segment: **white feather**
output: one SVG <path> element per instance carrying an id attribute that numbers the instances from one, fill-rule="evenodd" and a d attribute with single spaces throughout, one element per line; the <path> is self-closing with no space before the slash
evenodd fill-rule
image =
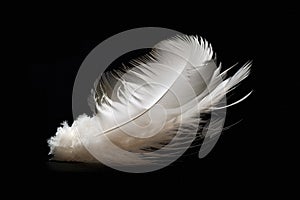
<path id="1" fill-rule="evenodd" d="M 107 72 L 97 83 L 97 89 L 93 92 L 97 113 L 91 117 L 84 115 L 80 116 L 70 127 L 65 123 L 57 131 L 56 135 L 49 140 L 50 154 L 54 155 L 53 160 L 92 162 L 102 162 L 116 166 L 121 165 L 147 165 L 160 162 L 161 159 L 171 159 L 180 156 L 182 151 L 188 149 L 182 144 L 190 143 L 194 140 L 196 132 L 190 130 L 196 130 L 201 122 L 200 113 L 208 113 L 212 110 L 225 108 L 217 106 L 221 99 L 241 81 L 249 75 L 250 62 L 238 70 L 233 76 L 223 80 L 227 71 L 220 73 L 221 66 L 217 67 L 213 58 L 213 50 L 206 40 L 191 36 L 180 36 L 163 41 L 154 46 L 150 54 L 142 58 L 132 61 L 134 67 L 129 69 L 124 66 L 125 73 L 118 71 Z M 161 151 L 148 151 L 149 148 L 161 149 Z M 165 143 L 169 143 L 168 148 L 163 148 Z M 232 105 L 246 98 L 249 94 L 243 98 Z M 151 123 L 148 122 L 151 117 Z M 93 152 L 92 156 L 89 152 Z"/>

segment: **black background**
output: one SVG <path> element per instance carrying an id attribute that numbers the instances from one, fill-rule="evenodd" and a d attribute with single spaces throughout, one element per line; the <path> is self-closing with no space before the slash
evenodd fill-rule
<path id="1" fill-rule="evenodd" d="M 174 8 L 169 7 L 144 10 L 137 9 L 117 11 L 113 8 L 99 7 L 97 11 L 78 10 L 71 12 L 52 10 L 45 13 L 43 9 L 35 11 L 32 17 L 27 18 L 21 28 L 24 34 L 26 58 L 29 64 L 29 75 L 33 92 L 30 97 L 30 112 L 33 116 L 29 125 L 30 135 L 27 140 L 31 142 L 26 153 L 26 164 L 22 166 L 23 181 L 31 180 L 49 192 L 57 190 L 68 190 L 67 194 L 74 193 L 85 194 L 90 192 L 101 193 L 116 195 L 122 190 L 127 197 L 136 197 L 136 190 L 142 191 L 143 195 L 137 197 L 144 198 L 149 195 L 158 196 L 157 191 L 163 191 L 166 196 L 184 192 L 188 195 L 195 194 L 199 196 L 206 193 L 213 196 L 221 189 L 221 194 L 236 195 L 238 191 L 254 197 L 261 192 L 267 193 L 281 193 L 281 185 L 297 177 L 291 171 L 296 168 L 292 154 L 297 148 L 292 143 L 295 132 L 292 128 L 292 117 L 289 112 L 294 110 L 297 101 L 293 96 L 299 83 L 296 72 L 298 58 L 294 49 L 297 45 L 297 9 L 274 10 L 270 9 L 235 9 L 221 12 L 212 8 L 197 8 L 190 5 Z M 62 121 L 73 122 L 71 105 L 72 89 L 76 74 L 83 60 L 94 47 L 110 36 L 129 29 L 148 26 L 164 27 L 176 30 L 186 34 L 199 35 L 208 40 L 225 68 L 239 62 L 240 66 L 248 60 L 254 60 L 250 75 L 237 89 L 234 96 L 228 101 L 233 101 L 253 90 L 253 94 L 246 100 L 227 110 L 226 127 L 242 119 L 243 120 L 223 133 L 213 150 L 204 159 L 199 159 L 195 156 L 182 162 L 178 162 L 159 171 L 143 174 L 128 174 L 104 167 L 99 169 L 94 166 L 60 163 L 49 163 L 47 139 L 53 135 Z M 112 194 L 106 188 L 118 188 Z"/>

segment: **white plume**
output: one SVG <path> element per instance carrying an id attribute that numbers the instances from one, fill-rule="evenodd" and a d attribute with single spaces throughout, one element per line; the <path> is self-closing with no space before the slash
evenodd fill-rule
<path id="1" fill-rule="evenodd" d="M 57 131 L 56 135 L 48 141 L 54 160 L 89 162 L 101 162 L 117 166 L 128 166 L 158 164 L 163 160 L 171 160 L 185 151 L 196 136 L 199 123 L 204 122 L 200 117 L 200 113 L 208 113 L 215 109 L 223 109 L 218 104 L 237 84 L 247 77 L 249 73 L 250 63 L 245 64 L 232 76 L 224 80 L 227 71 L 221 72 L 221 66 L 217 67 L 214 59 L 211 45 L 205 40 L 192 36 L 179 36 L 159 42 L 148 55 L 132 61 L 133 68 L 124 66 L 121 70 L 106 72 L 97 83 L 93 93 L 96 109 L 96 113 L 91 117 L 84 115 L 80 116 L 70 127 L 65 123 Z M 247 97 L 250 93 L 233 104 L 237 103 Z M 219 123 L 215 121 L 210 123 Z"/>

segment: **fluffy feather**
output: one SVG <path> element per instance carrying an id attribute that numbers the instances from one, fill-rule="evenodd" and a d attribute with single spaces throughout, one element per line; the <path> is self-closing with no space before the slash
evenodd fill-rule
<path id="1" fill-rule="evenodd" d="M 54 160 L 89 162 L 101 162 L 115 166 L 146 166 L 154 163 L 158 164 L 169 159 L 170 162 L 181 155 L 189 146 L 196 136 L 199 123 L 205 121 L 199 117 L 201 113 L 208 113 L 215 109 L 223 109 L 217 105 L 235 86 L 249 75 L 250 63 L 244 64 L 233 76 L 224 80 L 227 71 L 221 72 L 221 66 L 217 67 L 213 55 L 213 51 L 210 44 L 201 38 L 190 36 L 179 36 L 158 43 L 148 55 L 132 61 L 133 68 L 124 67 L 120 70 L 110 71 L 103 75 L 97 83 L 92 95 L 96 106 L 96 114 L 91 117 L 84 115 L 80 116 L 70 127 L 65 123 L 57 131 L 56 135 L 48 140 L 50 151 Z M 247 97 L 250 93 L 240 100 L 240 101 Z M 219 123 L 215 121 L 210 123 Z"/>

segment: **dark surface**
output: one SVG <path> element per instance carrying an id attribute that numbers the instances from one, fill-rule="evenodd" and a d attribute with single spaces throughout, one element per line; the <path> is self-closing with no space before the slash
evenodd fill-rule
<path id="1" fill-rule="evenodd" d="M 31 179 L 26 175 L 35 174 L 37 185 L 69 187 L 78 192 L 81 187 L 94 188 L 115 187 L 121 190 L 125 186 L 131 188 L 133 196 L 135 187 L 145 190 L 145 196 L 150 185 L 158 191 L 168 186 L 179 192 L 181 187 L 191 186 L 191 191 L 203 191 L 216 187 L 221 189 L 225 187 L 255 195 L 259 191 L 266 191 L 265 185 L 279 186 L 275 183 L 281 179 L 285 183 L 290 176 L 286 166 L 295 167 L 286 151 L 293 152 L 294 146 L 280 147 L 287 139 L 282 135 L 290 135 L 295 132 L 282 119 L 289 116 L 288 112 L 296 105 L 296 99 L 289 96 L 293 93 L 294 86 L 299 86 L 298 76 L 294 73 L 298 57 L 294 56 L 291 47 L 296 45 L 296 10 L 290 9 L 283 13 L 273 12 L 267 13 L 254 10 L 235 12 L 231 16 L 227 13 L 210 16 L 195 11 L 187 12 L 179 16 L 158 12 L 150 17 L 143 17 L 139 20 L 134 16 L 129 15 L 115 19 L 107 20 L 105 15 L 98 16 L 96 22 L 92 22 L 83 18 L 66 18 L 43 16 L 42 23 L 31 19 L 28 27 L 27 43 L 30 72 L 31 84 L 34 91 L 31 103 L 33 110 L 34 124 L 30 124 L 32 130 L 28 139 L 31 143 L 27 153 L 26 163 L 31 163 L 24 167 L 25 180 Z M 223 133 L 215 147 L 208 156 L 200 160 L 196 155 L 155 172 L 143 174 L 130 174 L 116 171 L 110 168 L 78 163 L 49 162 L 47 139 L 54 135 L 59 124 L 65 120 L 72 124 L 71 94 L 73 85 L 78 68 L 85 57 L 99 43 L 112 35 L 128 29 L 142 26 L 156 26 L 174 29 L 183 33 L 203 36 L 211 43 L 215 52 L 225 68 L 238 62 L 242 64 L 249 60 L 253 60 L 253 65 L 250 76 L 238 87 L 234 96 L 228 102 L 238 99 L 253 89 L 254 93 L 245 101 L 228 109 L 226 122 L 227 126 L 232 124 L 242 119 L 242 121 Z"/>

